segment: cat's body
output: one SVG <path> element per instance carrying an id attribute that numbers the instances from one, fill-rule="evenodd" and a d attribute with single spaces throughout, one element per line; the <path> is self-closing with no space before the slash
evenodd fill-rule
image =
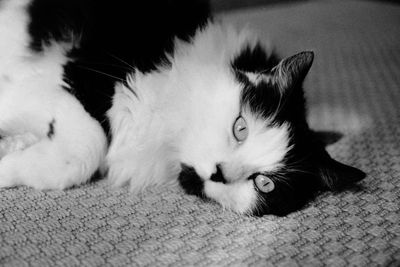
<path id="1" fill-rule="evenodd" d="M 306 125 L 302 82 L 313 60 L 312 52 L 304 52 L 279 62 L 273 53 L 260 45 L 256 38 L 246 30 L 239 32 L 228 26 L 219 25 L 208 20 L 208 6 L 202 1 L 137 1 L 69 0 L 0 0 L 0 127 L 2 155 L 0 162 L 0 187 L 26 185 L 41 189 L 65 188 L 85 182 L 98 170 L 107 170 L 107 177 L 115 185 L 129 184 L 133 191 L 178 180 L 188 193 L 211 198 L 237 212 L 258 214 L 269 213 L 284 214 L 301 206 L 318 190 L 325 188 L 334 189 L 364 176 L 362 172 L 332 160 Z M 107 153 L 107 133 L 110 141 Z"/>

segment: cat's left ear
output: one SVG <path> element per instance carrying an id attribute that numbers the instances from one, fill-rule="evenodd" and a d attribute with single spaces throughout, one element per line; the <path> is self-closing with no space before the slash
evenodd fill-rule
<path id="1" fill-rule="evenodd" d="M 331 158 L 326 151 L 323 151 L 319 158 L 318 166 L 319 172 L 317 175 L 320 175 L 322 187 L 329 190 L 339 190 L 349 185 L 359 181 L 366 177 L 366 174 L 362 171 L 356 168 L 339 162 Z"/>
<path id="2" fill-rule="evenodd" d="M 273 78 L 274 83 L 278 85 L 279 89 L 283 92 L 290 88 L 303 82 L 308 72 L 312 65 L 314 57 L 314 53 L 310 51 L 304 51 L 284 59 L 275 67 L 271 71 Z"/>

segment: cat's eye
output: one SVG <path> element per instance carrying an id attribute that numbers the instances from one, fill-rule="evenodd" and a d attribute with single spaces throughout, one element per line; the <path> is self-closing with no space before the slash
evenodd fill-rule
<path id="1" fill-rule="evenodd" d="M 242 116 L 239 116 L 235 121 L 233 127 L 233 134 L 236 140 L 240 143 L 246 140 L 248 136 L 248 129 L 247 124 L 245 120 Z"/>
<path id="2" fill-rule="evenodd" d="M 264 175 L 260 174 L 254 179 L 254 182 L 258 190 L 264 193 L 268 193 L 274 190 L 275 186 L 273 181 L 269 178 Z"/>

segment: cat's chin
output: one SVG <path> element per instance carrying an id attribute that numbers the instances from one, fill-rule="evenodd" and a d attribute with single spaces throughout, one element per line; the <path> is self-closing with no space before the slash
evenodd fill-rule
<path id="1" fill-rule="evenodd" d="M 220 182 L 214 182 L 208 179 L 204 184 L 204 193 L 208 198 L 212 199 L 221 204 L 223 208 L 228 209 L 241 214 L 247 214 L 252 215 L 257 203 L 257 192 L 254 187 L 254 184 L 252 180 L 237 181 L 237 182 L 225 184 Z"/>

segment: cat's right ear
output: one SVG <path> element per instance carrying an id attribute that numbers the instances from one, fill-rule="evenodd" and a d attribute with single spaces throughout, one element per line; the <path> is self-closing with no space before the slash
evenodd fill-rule
<path id="1" fill-rule="evenodd" d="M 295 87 L 303 82 L 306 76 L 312 65 L 314 57 L 314 53 L 310 51 L 304 51 L 284 59 L 275 67 L 271 71 L 273 82 L 278 85 L 279 89 L 284 92 L 291 88 Z"/>
<path id="2" fill-rule="evenodd" d="M 333 159 L 329 155 L 326 151 L 321 149 L 321 154 L 320 152 L 315 163 L 319 171 L 318 175 L 321 179 L 321 184 L 323 188 L 334 191 L 339 190 L 351 184 L 358 182 L 366 177 L 366 173 L 356 168 L 342 163 Z"/>

